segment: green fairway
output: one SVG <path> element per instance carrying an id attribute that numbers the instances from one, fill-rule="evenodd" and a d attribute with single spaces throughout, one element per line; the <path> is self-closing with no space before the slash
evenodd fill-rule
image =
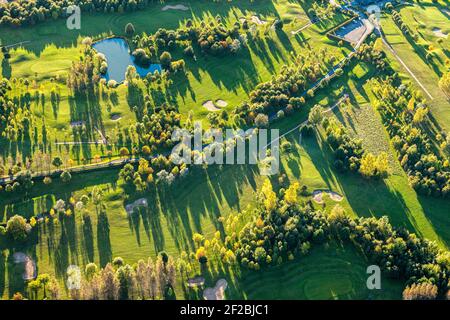
<path id="1" fill-rule="evenodd" d="M 272 267 L 261 272 L 243 273 L 239 279 L 231 285 L 231 298 L 244 298 L 252 300 L 259 299 L 280 299 L 329 300 L 333 299 L 348 300 L 355 299 L 359 300 L 374 299 L 400 299 L 402 288 L 401 283 L 382 277 L 381 290 L 369 290 L 366 285 L 367 275 L 366 270 L 370 263 L 355 249 L 350 246 L 339 246 L 334 243 L 328 246 L 315 248 L 308 255 L 297 260 L 286 263 L 282 266 Z"/>
<path id="2" fill-rule="evenodd" d="M 17 292 L 29 293 L 21 268 L 14 260 L 13 253 L 26 253 L 36 263 L 37 273 L 55 276 L 62 289 L 62 298 L 70 296 L 65 284 L 67 268 L 73 264 L 83 269 L 89 262 L 104 267 L 118 256 L 133 267 L 140 259 L 155 258 L 163 251 L 175 259 L 188 256 L 195 266 L 185 273 L 190 277 L 197 273 L 205 277 L 207 287 L 212 287 L 219 278 L 225 278 L 229 285 L 225 295 L 227 299 L 304 299 L 308 300 L 363 299 L 401 299 L 405 283 L 382 277 L 382 290 L 368 290 L 366 283 L 369 260 L 353 240 L 343 244 L 330 236 L 322 245 L 313 245 L 309 253 L 277 265 L 269 262 L 257 272 L 238 263 L 225 265 L 223 256 L 239 247 L 228 238 L 239 237 L 243 226 L 233 234 L 227 232 L 226 218 L 244 212 L 248 223 L 262 204 L 260 193 L 267 176 L 261 175 L 257 165 L 189 165 L 186 177 L 167 157 L 162 165 L 151 159 L 159 154 L 164 158 L 172 148 L 170 111 L 182 120 L 174 126 L 190 128 L 193 120 L 201 121 L 205 129 L 214 124 L 211 115 L 215 112 L 222 117 L 224 127 L 257 127 L 256 117 L 269 115 L 264 127 L 280 130 L 280 146 L 289 141 L 289 148 L 280 150 L 280 173 L 269 177 L 278 197 L 285 196 L 286 187 L 299 182 L 298 203 L 323 212 L 325 218 L 339 204 L 351 218 L 387 216 L 394 227 L 402 227 L 436 243 L 440 249 L 450 249 L 449 198 L 419 195 L 411 185 L 386 124 L 377 108 L 371 79 L 388 76 L 387 68 L 377 69 L 370 59 L 356 55 L 344 66 L 335 64 L 350 53 L 350 45 L 331 40 L 326 32 L 350 18 L 338 10 L 308 27 L 315 1 L 255 1 L 243 0 L 223 1 L 200 0 L 187 3 L 189 10 L 161 10 L 168 2 L 149 5 L 146 9 L 123 13 L 82 13 L 81 30 L 68 30 L 64 18 L 18 28 L 0 27 L 1 44 L 30 41 L 9 51 L 9 60 L 1 53 L 0 80 L 9 78 L 11 107 L 2 110 L 15 112 L 6 129 L 0 126 L 0 167 L 3 178 L 28 170 L 41 175 L 32 186 L 0 187 L 0 222 L 3 226 L 14 214 L 25 217 L 31 226 L 32 217 L 47 217 L 37 226 L 36 239 L 17 243 L 10 238 L 0 238 L 0 297 L 8 300 Z M 242 21 L 257 21 L 249 32 L 238 24 L 237 29 L 253 37 L 236 52 L 213 55 L 194 41 L 195 59 L 184 52 L 184 39 L 168 50 L 175 61 L 182 58 L 186 65 L 182 72 L 172 69 L 161 77 L 132 78 L 115 87 L 99 82 L 92 92 L 85 88 L 76 93 L 72 78 L 75 62 L 86 61 L 89 48 L 82 40 L 87 37 L 97 40 L 111 36 L 124 36 L 126 23 L 132 23 L 137 35 L 156 33 L 159 28 L 174 29 L 185 26 L 190 18 L 194 24 L 217 22 L 217 15 L 229 30 Z M 382 27 L 388 42 L 434 98 L 428 100 L 431 121 L 415 124 L 424 131 L 439 156 L 448 161 L 448 150 L 437 143 L 436 135 L 450 132 L 450 102 L 438 85 L 439 78 L 449 69 L 449 40 L 438 36 L 437 30 L 450 33 L 448 19 L 439 3 L 426 2 L 398 9 L 406 24 L 421 36 L 415 44 L 405 37 L 390 15 L 383 12 Z M 305 122 L 317 105 L 327 108 L 337 105 L 323 116 L 337 120 L 353 137 L 361 139 L 363 149 L 376 155 L 385 152 L 387 156 L 388 176 L 366 179 L 358 172 L 340 172 L 321 119 L 312 128 L 309 136 L 292 129 Z M 197 233 L 205 236 L 204 243 L 218 237 L 223 243 L 222 251 L 203 264 L 198 241 L 194 239 Z M 404 83 L 420 88 L 391 51 L 384 47 L 388 62 Z M 102 162 L 103 169 L 76 173 L 66 182 L 53 171 L 78 168 Z M 186 289 L 186 283 L 178 282 L 174 288 L 177 299 L 202 298 L 198 291 Z M 337 201 L 325 195 L 323 204 L 312 200 L 313 191 L 330 189 L 343 197 Z M 60 199 L 73 205 L 74 212 L 60 211 L 53 217 L 52 210 Z M 136 170 L 129 180 L 119 173 L 128 157 Z M 208 110 L 203 103 L 224 100 L 226 113 Z M 151 172 L 141 179 L 137 159 L 149 159 Z M 127 214 L 126 205 L 146 199 L 147 206 Z M 285 72 L 302 68 L 307 71 L 292 81 Z M 248 114 L 242 117 L 235 108 L 249 102 Z M 159 173 L 173 174 L 174 183 L 160 179 Z M 288 230 L 289 225 L 282 215 L 280 225 Z M 83 198 L 88 199 L 81 209 L 75 209 Z M 310 56 L 319 58 L 312 65 L 307 64 Z M 317 91 L 306 92 L 317 83 L 321 84 Z M 293 106 L 300 97 L 307 97 L 297 107 Z M 403 120 L 411 122 L 413 110 Z M 146 187 L 139 192 L 139 179 Z M 99 200 L 93 198 L 99 191 L 102 195 Z M 373 45 L 374 36 L 365 41 Z M 279 19 L 283 27 L 274 27 Z M 439 164 L 427 173 L 440 169 Z M 329 74 L 336 77 L 328 83 Z M 29 109 L 30 118 L 23 119 Z M 162 114 L 161 119 L 150 118 Z M 274 89 L 279 84 L 285 88 Z"/>
<path id="3" fill-rule="evenodd" d="M 419 39 L 416 43 L 406 38 L 395 24 L 390 15 L 383 16 L 381 21 L 382 27 L 387 39 L 397 53 L 405 62 L 409 68 L 430 93 L 433 99 L 424 93 L 424 97 L 428 100 L 431 106 L 434 116 L 442 129 L 450 131 L 450 104 L 447 98 L 437 84 L 443 73 L 448 69 L 448 65 L 450 45 L 448 39 L 441 38 L 432 30 L 439 30 L 449 33 L 448 18 L 442 10 L 445 9 L 441 6 L 435 6 L 425 1 L 424 5 L 405 6 L 399 11 L 407 25 L 415 32 L 419 33 Z M 418 88 L 417 84 L 391 54 L 386 50 L 392 63 L 398 71 L 402 73 L 407 81 L 411 82 Z M 427 59 L 427 53 L 432 53 L 432 59 Z M 442 42 L 437 42 L 440 38 Z"/>
<path id="4" fill-rule="evenodd" d="M 230 111 L 248 99 L 249 92 L 259 83 L 269 80 L 272 75 L 277 73 L 283 65 L 291 63 L 295 52 L 326 49 L 339 60 L 348 50 L 344 48 L 337 48 L 334 43 L 325 36 L 328 25 L 320 24 L 295 35 L 290 33 L 307 23 L 308 19 L 300 4 L 281 2 L 262 2 L 252 3 L 244 0 L 230 3 L 203 1 L 191 3 L 190 11 L 161 11 L 162 5 L 152 6 L 145 10 L 124 15 L 117 14 L 105 15 L 83 15 L 81 30 L 67 30 L 62 19 L 33 27 L 8 30 L 2 40 L 6 43 L 14 43 L 20 41 L 31 41 L 23 47 L 12 51 L 8 66 L 4 66 L 2 73 L 15 78 L 25 77 L 33 80 L 37 83 L 29 88 L 31 95 L 38 90 L 45 95 L 47 101 L 44 106 L 32 104 L 32 110 L 38 124 L 45 121 L 50 135 L 50 141 L 73 141 L 70 123 L 77 120 L 73 117 L 74 109 L 87 110 L 86 105 L 93 102 L 87 101 L 71 100 L 65 82 L 66 75 L 73 61 L 78 61 L 81 47 L 80 40 L 87 35 L 97 39 L 110 34 L 123 35 L 126 22 L 133 21 L 137 32 L 153 33 L 160 27 L 169 28 L 176 28 L 188 18 L 199 19 L 212 19 L 217 15 L 221 15 L 226 26 L 230 26 L 241 18 L 256 15 L 268 23 L 259 27 L 257 40 L 251 42 L 247 48 L 232 56 L 219 57 L 199 55 L 197 61 L 183 56 L 181 50 L 175 50 L 171 53 L 176 59 L 185 57 L 187 68 L 187 76 L 176 76 L 171 85 L 165 88 L 165 94 L 178 109 L 184 119 L 191 111 L 195 120 L 201 120 L 207 123 L 207 116 L 210 112 L 202 105 L 205 101 L 222 99 L 228 104 L 224 109 Z M 125 127 L 135 123 L 135 116 L 128 101 L 126 86 L 121 86 L 113 91 L 117 98 L 96 97 L 101 114 L 100 124 L 105 128 L 106 135 L 117 136 L 116 124 Z M 105 150 L 98 147 L 85 147 L 77 158 L 77 162 L 81 158 L 89 160 L 96 154 L 103 155 Z M 271 30 L 270 23 L 281 16 L 286 24 L 285 29 L 278 31 Z M 57 105 L 51 112 L 49 103 L 51 90 L 55 90 L 61 95 Z M 338 15 L 328 22 L 334 25 L 343 21 L 345 17 Z M 10 153 L 23 152 L 5 144 L 5 150 L 11 149 Z M 56 147 L 53 152 L 68 156 L 64 150 Z M 119 121 L 111 120 L 112 113 L 121 116 Z M 17 95 L 23 94 L 25 89 L 14 90 Z M 49 82 L 55 76 L 57 81 Z"/>

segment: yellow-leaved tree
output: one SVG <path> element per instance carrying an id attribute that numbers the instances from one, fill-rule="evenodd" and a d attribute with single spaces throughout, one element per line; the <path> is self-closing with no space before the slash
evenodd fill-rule
<path id="1" fill-rule="evenodd" d="M 427 116 L 428 110 L 427 108 L 418 108 L 415 113 L 413 118 L 413 122 L 416 124 L 422 123 L 424 121 L 426 114 Z"/>
<path id="2" fill-rule="evenodd" d="M 365 153 L 362 158 L 359 171 L 363 176 L 368 178 L 373 177 L 383 177 L 387 175 L 388 171 L 388 162 L 387 153 L 383 152 L 376 156 L 371 153 Z"/>
<path id="3" fill-rule="evenodd" d="M 450 98 L 450 72 L 446 72 L 442 77 L 439 82 L 439 85 L 440 87 L 444 92 L 447 96 L 448 97 Z"/>
<path id="4" fill-rule="evenodd" d="M 294 182 L 296 183 L 291 184 L 287 190 L 286 191 L 284 197 L 285 202 L 290 205 L 296 204 L 298 201 L 298 191 L 300 187 L 299 183 L 298 182 Z"/>
<path id="5" fill-rule="evenodd" d="M 275 209 L 276 205 L 277 199 L 275 192 L 273 190 L 271 183 L 269 179 L 266 179 L 263 184 L 261 192 L 263 197 L 264 197 L 264 203 L 265 209 L 269 212 Z"/>

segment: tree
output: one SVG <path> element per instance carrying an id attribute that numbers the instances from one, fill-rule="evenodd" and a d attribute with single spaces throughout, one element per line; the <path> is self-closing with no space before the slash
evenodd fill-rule
<path id="1" fill-rule="evenodd" d="M 135 32 L 135 28 L 133 24 L 131 23 L 127 23 L 125 27 L 125 34 L 129 37 L 131 37 Z"/>
<path id="2" fill-rule="evenodd" d="M 15 215 L 9 219 L 7 223 L 6 230 L 7 234 L 13 238 L 13 240 L 18 241 L 22 241 L 26 240 L 29 228 L 25 219 L 25 218 L 19 215 Z"/>
<path id="3" fill-rule="evenodd" d="M 439 82 L 439 85 L 440 87 L 444 92 L 447 96 L 448 97 L 450 97 L 450 71 L 445 73 L 444 73 Z"/>
<path id="4" fill-rule="evenodd" d="M 259 264 L 266 262 L 267 254 L 266 250 L 262 247 L 256 247 L 254 255 L 255 255 L 255 259 Z"/>
<path id="5" fill-rule="evenodd" d="M 123 147 L 119 150 L 119 153 L 121 157 L 125 157 L 129 156 L 130 153 L 128 149 L 129 148 Z"/>
<path id="6" fill-rule="evenodd" d="M 88 263 L 85 268 L 85 274 L 87 279 L 92 279 L 93 276 L 97 273 L 98 269 L 96 264 L 94 263 Z"/>
<path id="7" fill-rule="evenodd" d="M 366 153 L 362 156 L 360 164 L 359 172 L 365 177 L 382 177 L 386 175 L 388 170 L 388 162 L 387 153 L 383 152 L 376 156 L 371 153 Z"/>
<path id="8" fill-rule="evenodd" d="M 108 263 L 102 271 L 101 276 L 101 292 L 103 299 L 110 300 L 115 300 L 118 298 L 119 284 L 117 279 L 115 275 L 114 269 L 110 263 Z"/>
<path id="9" fill-rule="evenodd" d="M 70 182 L 70 181 L 72 177 L 70 173 L 71 172 L 69 172 L 65 170 L 61 173 L 60 177 L 63 182 L 66 183 Z"/>
<path id="10" fill-rule="evenodd" d="M 422 123 L 424 121 L 425 117 L 428 113 L 428 109 L 424 107 L 421 107 L 416 110 L 416 111 L 413 118 L 413 122 L 416 124 Z"/>
<path id="11" fill-rule="evenodd" d="M 205 237 L 202 235 L 198 233 L 194 233 L 193 237 L 192 238 L 194 242 L 197 246 L 198 247 L 200 247 L 203 243 L 205 241 Z"/>
<path id="12" fill-rule="evenodd" d="M 58 156 L 54 158 L 53 157 L 52 164 L 52 165 L 56 167 L 57 168 L 59 168 L 63 163 L 62 159 Z"/>
<path id="13" fill-rule="evenodd" d="M 262 187 L 261 194 L 264 199 L 264 206 L 267 211 L 270 212 L 275 209 L 277 202 L 277 198 L 275 193 L 272 188 L 272 185 L 269 179 L 266 179 Z"/>
<path id="14" fill-rule="evenodd" d="M 133 270 L 131 266 L 127 264 L 128 265 L 121 266 L 117 271 L 117 276 L 119 287 L 118 296 L 120 300 L 127 300 L 133 297 L 130 294 L 132 290 L 131 290 L 133 286 Z"/>
<path id="15" fill-rule="evenodd" d="M 321 123 L 321 122 L 323 118 L 323 107 L 317 104 L 310 110 L 308 117 L 308 121 L 312 124 L 316 126 Z"/>
<path id="16" fill-rule="evenodd" d="M 37 299 L 39 291 L 41 287 L 42 286 L 40 281 L 36 280 L 33 280 L 29 282 L 27 286 L 30 291 L 32 300 L 33 299 Z"/>
<path id="17" fill-rule="evenodd" d="M 162 66 L 163 67 L 167 69 L 170 68 L 172 60 L 172 57 L 170 53 L 166 51 L 165 51 L 161 54 L 160 58 L 160 62 Z"/>
<path id="18" fill-rule="evenodd" d="M 264 128 L 268 126 L 269 124 L 269 119 L 267 115 L 260 113 L 256 116 L 255 120 L 255 125 L 259 128 Z"/>
<path id="19" fill-rule="evenodd" d="M 45 273 L 39 275 L 36 280 L 40 283 L 43 288 L 44 299 L 47 298 L 47 293 L 46 289 L 51 279 L 50 275 Z"/>
<path id="20" fill-rule="evenodd" d="M 284 197 L 285 202 L 290 205 L 296 204 L 298 201 L 298 191 L 300 187 L 299 183 L 298 182 L 294 182 L 296 183 L 291 184 L 287 190 L 286 191 Z"/>
<path id="21" fill-rule="evenodd" d="M 424 282 L 419 284 L 415 283 L 410 286 L 406 287 L 404 291 L 403 292 L 403 299 L 406 300 L 433 300 L 437 298 L 438 290 L 437 286 L 433 284 Z"/>

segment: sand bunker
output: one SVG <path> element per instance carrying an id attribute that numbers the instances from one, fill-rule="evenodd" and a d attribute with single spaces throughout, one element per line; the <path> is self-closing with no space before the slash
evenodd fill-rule
<path id="1" fill-rule="evenodd" d="M 251 21 L 259 25 L 267 24 L 266 23 L 266 21 L 262 20 L 257 16 L 252 16 L 251 19 Z"/>
<path id="2" fill-rule="evenodd" d="M 116 121 L 120 120 L 121 118 L 120 114 L 112 114 L 111 116 L 111 120 Z"/>
<path id="3" fill-rule="evenodd" d="M 323 195 L 326 194 L 330 197 L 330 199 L 336 202 L 339 202 L 343 200 L 343 196 L 335 192 L 328 190 L 314 190 L 312 194 L 312 198 L 315 202 L 319 204 L 323 204 L 324 202 Z"/>
<path id="4" fill-rule="evenodd" d="M 448 36 L 448 34 L 444 32 L 439 28 L 433 28 L 432 31 L 437 37 L 443 38 L 447 38 Z"/>
<path id="5" fill-rule="evenodd" d="M 201 105 L 209 111 L 215 112 L 221 110 L 219 109 L 225 107 L 229 104 L 226 101 L 219 99 L 214 102 L 212 100 L 208 100 Z"/>
<path id="6" fill-rule="evenodd" d="M 203 107 L 207 109 L 209 111 L 213 111 L 211 112 L 217 111 L 221 110 L 220 109 L 216 107 L 214 103 L 210 100 L 207 101 L 203 103 Z"/>
<path id="7" fill-rule="evenodd" d="M 180 4 L 176 5 L 168 5 L 164 6 L 161 10 L 163 11 L 172 10 L 177 10 L 186 11 L 190 9 L 187 6 Z"/>
<path id="8" fill-rule="evenodd" d="M 188 286 L 191 287 L 203 286 L 205 282 L 205 278 L 200 276 L 196 276 L 198 277 L 191 278 L 187 280 Z"/>
<path id="9" fill-rule="evenodd" d="M 203 293 L 203 296 L 205 300 L 224 300 L 224 292 L 228 285 L 226 280 L 224 279 L 219 279 L 216 284 L 213 288 L 206 288 Z"/>
<path id="10" fill-rule="evenodd" d="M 24 268 L 24 272 L 22 276 L 23 280 L 31 280 L 36 278 L 36 265 L 33 259 L 32 259 L 27 255 L 21 252 L 17 252 L 13 254 L 14 263 L 19 264 L 19 263 L 23 264 Z"/>
<path id="11" fill-rule="evenodd" d="M 227 106 L 229 104 L 226 101 L 219 99 L 217 101 L 216 99 L 215 105 L 218 107 L 222 108 Z"/>
<path id="12" fill-rule="evenodd" d="M 144 207 L 148 208 L 148 204 L 147 199 L 143 198 L 140 198 L 132 203 L 125 206 L 125 209 L 126 211 L 129 215 L 133 213 L 134 209 L 137 207 Z"/>

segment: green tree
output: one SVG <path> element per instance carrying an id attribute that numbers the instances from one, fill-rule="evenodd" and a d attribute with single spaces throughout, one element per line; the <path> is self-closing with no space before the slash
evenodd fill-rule
<path id="1" fill-rule="evenodd" d="M 135 32 L 135 28 L 133 24 L 131 23 L 127 23 L 125 27 L 125 34 L 129 37 L 131 37 Z"/>
<path id="2" fill-rule="evenodd" d="M 161 54 L 160 58 L 160 62 L 162 66 L 162 67 L 166 68 L 170 68 L 171 62 L 172 61 L 172 57 L 170 53 L 166 51 L 165 51 Z"/>
<path id="3" fill-rule="evenodd" d="M 45 273 L 39 275 L 36 280 L 40 283 L 43 289 L 44 299 L 48 297 L 47 296 L 46 288 L 51 279 L 50 275 Z"/>
<path id="4" fill-rule="evenodd" d="M 323 107 L 317 104 L 310 110 L 308 117 L 308 121 L 312 124 L 316 126 L 322 121 L 323 117 Z"/>
<path id="5" fill-rule="evenodd" d="M 65 170 L 61 173 L 60 177 L 63 182 L 66 183 L 70 182 L 70 181 L 72 177 L 70 173 L 71 172 L 69 172 Z"/>
<path id="6" fill-rule="evenodd" d="M 59 168 L 63 163 L 62 159 L 58 156 L 57 155 L 54 159 L 53 157 L 52 164 L 52 165 L 56 167 L 57 168 Z"/>
<path id="7" fill-rule="evenodd" d="M 26 240 L 27 236 L 28 227 L 25 218 L 19 215 L 15 215 L 9 219 L 7 223 L 6 230 L 7 234 L 12 237 L 15 241 L 22 241 Z"/>

